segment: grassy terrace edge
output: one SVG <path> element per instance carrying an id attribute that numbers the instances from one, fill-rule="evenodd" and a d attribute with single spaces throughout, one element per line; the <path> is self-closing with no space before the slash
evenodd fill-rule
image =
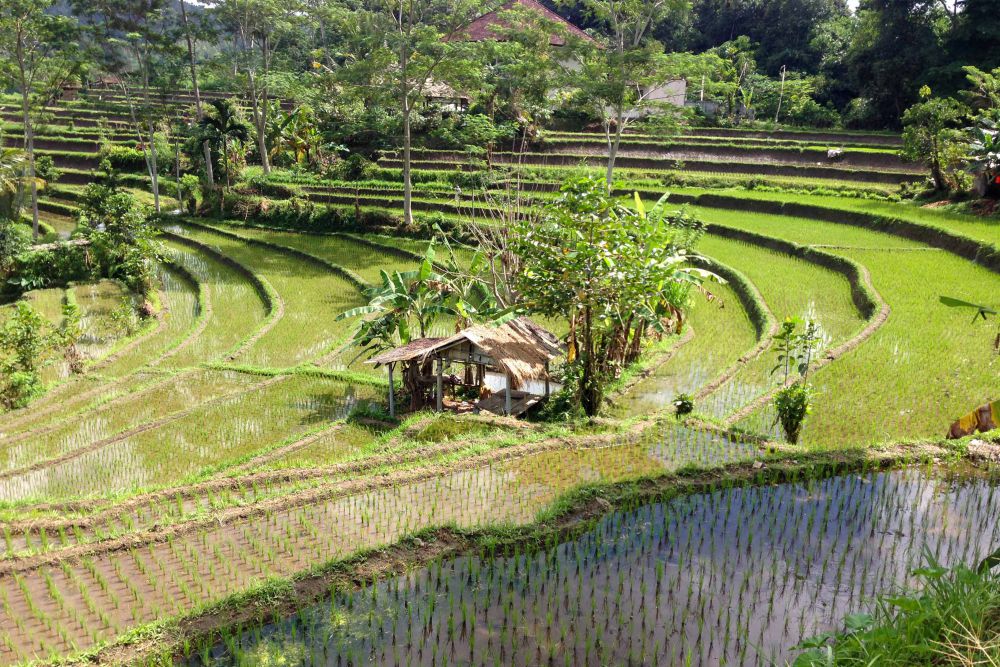
<path id="1" fill-rule="evenodd" d="M 186 613 L 137 627 L 113 641 L 74 655 L 23 664 L 32 665 L 132 664 L 136 661 L 167 661 L 196 642 L 215 639 L 223 631 L 245 623 L 275 620 L 326 596 L 332 588 L 357 587 L 377 577 L 395 576 L 439 559 L 478 553 L 508 553 L 516 547 L 541 548 L 583 533 L 608 513 L 724 487 L 768 485 L 866 471 L 885 471 L 915 464 L 936 465 L 999 459 L 1000 446 L 993 444 L 970 445 L 972 438 L 959 441 L 914 441 L 868 448 L 829 449 L 806 452 L 779 443 L 761 442 L 769 451 L 757 460 L 722 466 L 686 466 L 672 472 L 618 482 L 584 485 L 561 495 L 531 523 L 517 528 L 501 523 L 474 529 L 445 525 L 423 529 L 389 546 L 357 552 L 349 557 L 330 560 L 289 577 L 268 579 L 245 591 Z"/>

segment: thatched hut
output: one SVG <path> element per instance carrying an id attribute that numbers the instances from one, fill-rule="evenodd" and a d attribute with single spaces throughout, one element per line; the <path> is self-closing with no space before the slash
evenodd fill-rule
<path id="1" fill-rule="evenodd" d="M 522 414 L 550 393 L 549 363 L 563 353 L 561 344 L 555 336 L 526 317 L 520 317 L 497 326 L 475 325 L 446 338 L 423 338 L 376 356 L 367 362 L 376 366 L 387 365 L 391 387 L 396 364 L 403 364 L 404 383 L 412 393 L 421 394 L 424 388 L 433 386 L 436 409 L 442 412 L 444 405 L 445 367 L 458 364 L 466 367 L 465 377 L 449 376 L 446 382 L 453 386 L 476 387 L 481 395 L 488 372 L 500 374 L 505 379 L 502 399 L 493 396 L 479 400 L 476 406 L 478 410 L 514 415 Z M 542 393 L 528 391 L 530 381 L 545 383 Z M 395 416 L 395 397 L 390 389 L 390 413 Z M 413 407 L 420 408 L 424 402 L 415 394 Z"/>

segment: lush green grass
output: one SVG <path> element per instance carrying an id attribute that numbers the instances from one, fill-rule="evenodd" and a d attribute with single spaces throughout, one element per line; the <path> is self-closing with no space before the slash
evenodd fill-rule
<path id="1" fill-rule="evenodd" d="M 756 214 L 726 214 L 717 219 L 711 211 L 703 211 L 705 219 L 783 238 L 799 243 L 866 248 L 861 250 L 828 250 L 855 260 L 871 271 L 874 286 L 893 310 L 887 323 L 862 346 L 813 376 L 818 392 L 815 412 L 809 419 L 804 433 L 805 441 L 815 445 L 857 445 L 901 438 L 944 435 L 951 421 L 996 396 L 996 380 L 1000 359 L 990 348 L 994 329 L 990 326 L 970 326 L 968 314 L 940 306 L 937 296 L 948 295 L 975 300 L 999 292 L 1000 276 L 943 251 L 931 250 L 897 237 L 836 224 Z M 762 429 L 773 420 L 762 413 L 743 425 Z"/>
<path id="2" fill-rule="evenodd" d="M 678 393 L 694 393 L 702 386 L 716 378 L 728 367 L 753 348 L 757 342 L 755 330 L 732 287 L 721 284 L 711 284 L 707 287 L 716 299 L 710 302 L 698 294 L 694 298 L 687 322 L 695 334 L 691 340 L 678 348 L 671 358 L 646 379 L 641 381 L 624 396 L 616 400 L 616 412 L 623 416 L 644 416 L 670 409 L 672 402 Z"/>
<path id="3" fill-rule="evenodd" d="M 708 256 L 738 269 L 753 282 L 776 318 L 796 317 L 816 322 L 820 328 L 820 353 L 843 342 L 863 327 L 864 323 L 851 298 L 850 285 L 845 277 L 828 269 L 770 250 L 718 237 L 708 236 L 700 245 L 700 249 Z M 776 364 L 776 352 L 768 351 L 742 367 L 740 371 L 725 385 L 711 395 L 699 409 L 716 416 L 722 417 L 740 407 L 749 400 L 765 392 L 775 384 L 777 378 L 770 373 Z M 711 331 L 709 335 L 726 335 L 722 332 Z"/>
<path id="4" fill-rule="evenodd" d="M 361 304 L 361 297 L 356 288 L 343 278 L 324 266 L 310 263 L 283 251 L 247 244 L 237 238 L 199 227 L 182 226 L 182 233 L 189 238 L 211 246 L 227 256 L 259 273 L 273 286 L 284 306 L 283 315 L 265 335 L 239 354 L 236 361 L 252 365 L 285 367 L 316 359 L 333 351 L 346 340 L 351 324 L 337 319 L 339 313 Z"/>

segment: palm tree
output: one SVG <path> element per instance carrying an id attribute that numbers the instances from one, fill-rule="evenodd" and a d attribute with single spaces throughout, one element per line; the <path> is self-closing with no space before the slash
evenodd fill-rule
<path id="1" fill-rule="evenodd" d="M 221 144 L 222 150 L 223 165 L 226 173 L 226 188 L 231 185 L 229 150 L 230 142 L 247 142 L 250 137 L 250 128 L 240 117 L 238 108 L 233 100 L 213 100 L 211 104 L 215 111 L 215 115 L 206 115 L 199 121 L 199 125 L 209 142 L 216 146 Z"/>
<path id="2" fill-rule="evenodd" d="M 26 171 L 28 159 L 27 153 L 21 150 L 12 148 L 0 148 L 0 216 L 16 217 L 15 200 L 24 186 L 30 183 L 32 179 L 27 176 Z M 35 179 L 36 184 L 41 184 L 39 180 Z"/>

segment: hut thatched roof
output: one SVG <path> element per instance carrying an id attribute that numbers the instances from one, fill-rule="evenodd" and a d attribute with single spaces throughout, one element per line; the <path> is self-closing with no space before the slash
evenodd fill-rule
<path id="1" fill-rule="evenodd" d="M 373 364 L 377 366 L 391 363 L 412 361 L 424 357 L 426 352 L 435 348 L 437 344 L 446 339 L 442 338 L 422 338 L 414 340 L 406 345 L 381 353 L 370 359 L 366 363 Z"/>
<path id="2" fill-rule="evenodd" d="M 424 361 L 429 357 L 463 345 L 471 345 L 480 353 L 488 357 L 496 368 L 511 378 L 513 388 L 521 388 L 528 380 L 546 378 L 546 363 L 562 354 L 562 346 L 555 336 L 526 317 L 520 317 L 498 326 L 484 325 L 475 325 L 445 339 L 420 339 L 402 347 L 380 354 L 367 362 L 376 365 L 398 362 Z"/>

